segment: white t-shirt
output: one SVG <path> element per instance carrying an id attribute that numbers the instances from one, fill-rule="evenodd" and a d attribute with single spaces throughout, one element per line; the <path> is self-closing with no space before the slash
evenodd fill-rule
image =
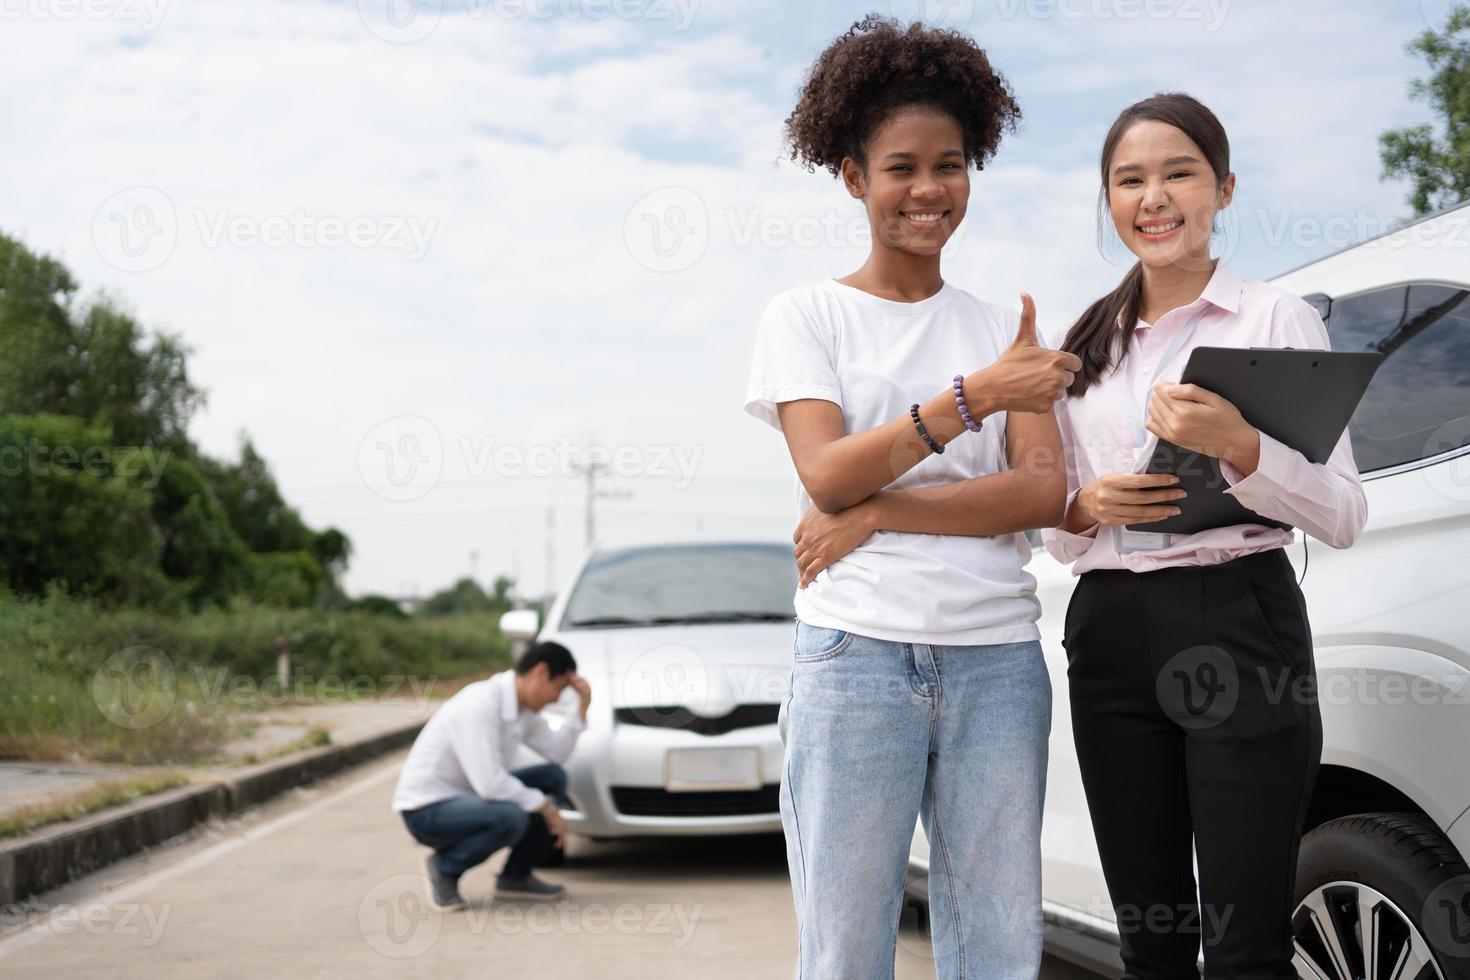
<path id="1" fill-rule="evenodd" d="M 760 321 L 744 410 L 780 430 L 777 403 L 817 397 L 840 406 L 846 434 L 863 431 L 908 414 L 910 406 L 951 385 L 954 374 L 968 374 L 996 361 L 1015 337 L 1020 313 L 987 303 L 946 282 L 936 295 L 913 303 L 885 299 L 830 279 L 780 292 L 768 305 Z M 897 642 L 962 645 L 995 644 L 1039 639 L 1035 579 L 1024 570 L 1032 548 L 1022 533 L 985 537 L 880 531 L 796 592 L 795 609 L 802 622 Z M 981 433 L 964 433 L 889 484 L 889 489 L 935 486 L 1008 470 L 1004 448 L 1005 412 L 984 418 Z M 814 504 L 798 478 L 796 482 L 798 517 Z"/>

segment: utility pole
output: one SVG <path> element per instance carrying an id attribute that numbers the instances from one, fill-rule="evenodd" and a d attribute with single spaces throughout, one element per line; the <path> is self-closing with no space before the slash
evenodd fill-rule
<path id="1" fill-rule="evenodd" d="M 555 542 L 555 505 L 547 505 L 545 513 L 546 519 L 545 550 L 545 583 L 543 600 L 549 600 L 555 587 L 554 566 Z"/>
<path id="2" fill-rule="evenodd" d="M 632 496 L 627 490 L 599 490 L 596 485 L 597 477 L 607 473 L 607 463 L 595 460 L 586 464 L 573 463 L 571 469 L 584 477 L 585 489 L 585 544 L 589 549 L 595 539 L 595 500 L 600 499 L 625 499 Z"/>

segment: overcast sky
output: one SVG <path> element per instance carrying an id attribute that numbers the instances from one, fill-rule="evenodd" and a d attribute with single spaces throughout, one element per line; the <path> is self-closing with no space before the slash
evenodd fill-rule
<path id="1" fill-rule="evenodd" d="M 824 170 L 812 175 L 780 157 L 781 127 L 810 58 L 870 8 L 970 31 L 1014 85 L 1024 125 L 973 183 L 969 215 L 945 255 L 944 278 L 991 301 L 1014 305 L 1022 288 L 1036 295 L 1043 331 L 1056 332 L 1122 274 L 1096 247 L 1097 150 L 1120 108 L 1159 89 L 1187 90 L 1214 108 L 1231 136 L 1238 187 L 1225 254 L 1242 275 L 1263 279 L 1384 229 L 1408 213 L 1403 185 L 1380 183 L 1376 139 L 1381 130 L 1429 118 L 1406 87 L 1423 69 L 1404 48 L 1450 0 L 975 0 L 788 3 L 775 0 L 248 0 L 0 0 L 1 229 L 66 261 L 89 294 L 106 290 L 150 327 L 181 334 L 208 399 L 191 432 L 208 453 L 232 456 L 247 432 L 312 526 L 340 526 L 354 542 L 349 592 L 426 593 L 477 567 L 481 580 L 516 571 L 530 595 L 569 572 L 583 549 L 584 483 L 576 467 L 606 458 L 598 533 L 789 536 L 794 520 L 791 470 L 780 436 L 740 410 L 757 316 L 777 290 L 856 269 L 868 251 L 861 209 Z"/>

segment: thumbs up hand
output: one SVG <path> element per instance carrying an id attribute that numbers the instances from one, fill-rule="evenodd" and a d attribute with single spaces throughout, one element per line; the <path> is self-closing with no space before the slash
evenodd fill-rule
<path id="1" fill-rule="evenodd" d="M 1021 318 L 1016 337 L 999 359 L 989 366 L 967 376 L 963 381 L 967 403 L 973 397 L 976 403 L 993 405 L 999 410 L 1039 413 L 1050 411 L 1054 402 L 1062 398 L 1082 366 L 1080 358 L 1073 354 L 1041 347 L 1036 325 L 1035 306 L 1031 296 L 1023 293 Z"/>
<path id="2" fill-rule="evenodd" d="M 1034 301 L 1030 295 L 1021 293 L 1022 311 L 1021 318 L 1017 334 L 1011 346 L 1016 347 L 1041 347 L 1038 336 L 1035 319 L 1035 308 Z"/>

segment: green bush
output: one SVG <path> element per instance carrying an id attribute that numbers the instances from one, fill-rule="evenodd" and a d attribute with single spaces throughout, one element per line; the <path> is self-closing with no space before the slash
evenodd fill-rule
<path id="1" fill-rule="evenodd" d="M 291 655 L 292 691 L 314 696 L 325 690 L 385 693 L 394 686 L 400 696 L 412 696 L 434 681 L 487 675 L 510 665 L 509 642 L 500 636 L 494 615 L 460 615 L 430 619 L 396 619 L 366 610 L 277 609 L 239 602 L 190 614 L 164 615 L 142 609 L 110 608 L 68 596 L 56 585 L 38 600 L 0 592 L 0 757 L 77 758 L 132 762 L 188 761 L 208 757 L 226 739 L 231 699 L 221 696 L 222 685 L 242 681 L 267 691 L 276 670 L 276 637 L 284 637 Z M 171 678 L 171 709 L 158 722 L 136 728 L 118 724 L 96 682 L 126 662 L 148 657 L 165 662 Z"/>

